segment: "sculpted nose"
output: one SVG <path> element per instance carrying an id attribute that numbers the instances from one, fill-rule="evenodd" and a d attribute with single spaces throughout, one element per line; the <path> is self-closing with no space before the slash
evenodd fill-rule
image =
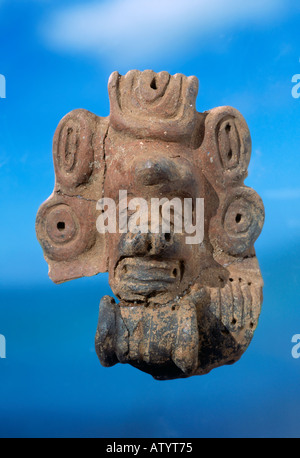
<path id="1" fill-rule="evenodd" d="M 166 249 L 172 245 L 173 241 L 173 233 L 162 233 L 154 234 L 150 232 L 145 234 L 141 233 L 134 234 L 129 232 L 121 239 L 121 251 L 123 256 L 154 256 L 159 255 Z"/>
<path id="2" fill-rule="evenodd" d="M 149 233 L 134 233 L 128 232 L 121 238 L 121 252 L 123 256 L 133 256 L 138 255 L 140 256 L 145 255 L 151 251 L 152 247 L 151 239 Z"/>

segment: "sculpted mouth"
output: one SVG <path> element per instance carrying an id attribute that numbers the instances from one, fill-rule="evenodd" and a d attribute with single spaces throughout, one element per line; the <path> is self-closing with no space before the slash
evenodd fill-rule
<path id="1" fill-rule="evenodd" d="M 136 296 L 135 299 L 140 299 L 139 295 L 143 297 L 176 289 L 178 286 L 181 280 L 183 272 L 183 262 L 171 260 L 165 261 L 158 261 L 153 259 L 136 257 L 132 258 L 128 257 L 122 259 L 117 265 L 115 272 L 115 278 L 120 284 L 122 293 Z"/>

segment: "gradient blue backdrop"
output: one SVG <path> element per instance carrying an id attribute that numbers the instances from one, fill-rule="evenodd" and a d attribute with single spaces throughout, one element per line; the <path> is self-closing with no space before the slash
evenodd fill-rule
<path id="1" fill-rule="evenodd" d="M 76 1 L 0 0 L 0 74 L 6 75 L 7 99 L 0 99 L 0 196 L 1 208 L 0 281 L 0 332 L 7 340 L 7 359 L 0 359 L 0 436 L 167 437 L 300 437 L 300 359 L 293 359 L 291 337 L 300 332 L 299 282 L 300 264 L 300 239 L 299 126 L 300 100 L 292 97 L 292 75 L 300 73 L 300 10 L 298 1 L 267 0 L 263 2 L 228 0 L 195 1 L 169 0 L 154 1 L 118 0 L 90 2 Z M 265 283 L 263 308 L 256 333 L 248 350 L 236 365 L 219 368 L 202 377 L 163 382 L 154 381 L 151 377 L 128 366 L 117 365 L 109 369 L 102 368 L 94 351 L 94 339 L 100 297 L 110 293 L 107 274 L 83 279 L 57 286 L 48 279 L 47 266 L 35 236 L 35 218 L 38 207 L 52 192 L 54 181 L 51 148 L 53 134 L 61 117 L 74 108 L 84 108 L 104 117 L 109 113 L 107 81 L 111 71 L 123 73 L 133 68 L 197 75 L 200 82 L 197 109 L 202 111 L 221 105 L 232 105 L 241 111 L 247 120 L 252 136 L 253 150 L 247 185 L 254 187 L 264 200 L 266 211 L 266 222 L 256 248 Z"/>

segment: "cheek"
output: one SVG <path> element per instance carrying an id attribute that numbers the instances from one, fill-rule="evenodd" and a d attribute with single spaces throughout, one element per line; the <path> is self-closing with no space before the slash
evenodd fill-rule
<path id="1" fill-rule="evenodd" d="M 186 241 L 187 235 L 183 235 L 182 234 L 180 243 L 177 244 L 178 250 L 177 248 L 177 253 L 181 256 L 183 260 L 188 261 L 192 261 L 193 259 L 197 259 L 197 260 L 201 259 L 206 256 L 208 251 L 205 243 L 195 244 L 187 244 Z"/>

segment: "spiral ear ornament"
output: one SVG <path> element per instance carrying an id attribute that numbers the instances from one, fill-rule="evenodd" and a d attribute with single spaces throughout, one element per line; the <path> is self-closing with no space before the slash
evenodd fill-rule
<path id="1" fill-rule="evenodd" d="M 93 210 L 87 201 L 73 197 L 64 197 L 63 198 L 57 197 L 45 202 L 38 212 L 36 224 L 38 237 L 46 255 L 49 259 L 57 261 L 66 261 L 74 259 L 87 250 L 95 243 L 96 235 L 96 231 L 94 227 L 94 219 Z"/>
<path id="2" fill-rule="evenodd" d="M 92 172 L 92 165 L 94 160 L 93 139 L 94 131 L 96 127 L 96 116 L 84 109 L 75 110 L 68 114 L 62 119 L 57 128 L 54 136 L 53 145 L 53 154 L 56 177 L 59 184 L 67 188 L 71 188 L 78 186 L 87 182 Z"/>
<path id="3" fill-rule="evenodd" d="M 239 111 L 231 107 L 226 106 L 215 108 L 207 112 L 205 123 L 205 136 L 203 144 L 200 148 L 199 155 L 204 168 L 204 172 L 217 190 L 227 190 L 227 187 L 237 185 L 246 178 L 251 154 L 251 139 L 249 130 L 245 120 Z"/>
<path id="4" fill-rule="evenodd" d="M 240 255 L 252 246 L 262 230 L 265 215 L 264 208 L 262 201 L 258 194 L 251 188 L 244 186 L 232 188 L 230 194 L 225 196 L 220 203 L 217 214 L 211 219 L 209 233 L 210 231 L 210 239 L 216 249 L 220 249 L 225 252 L 231 255 Z"/>

